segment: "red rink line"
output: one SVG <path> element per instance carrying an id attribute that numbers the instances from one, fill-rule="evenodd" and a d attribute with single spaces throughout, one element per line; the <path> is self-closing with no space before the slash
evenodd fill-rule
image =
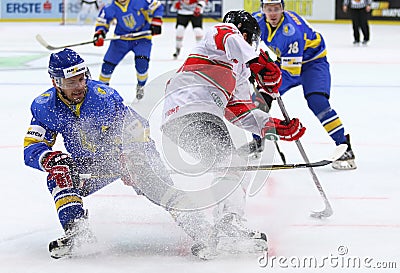
<path id="1" fill-rule="evenodd" d="M 0 146 L 0 149 L 10 149 L 19 148 L 19 149 L 24 147 L 21 145 L 9 145 L 7 146 Z"/>
<path id="2" fill-rule="evenodd" d="M 107 198 L 121 198 L 119 197 L 126 198 L 134 198 L 143 197 L 143 195 L 131 194 L 94 194 L 90 196 L 92 197 Z"/>

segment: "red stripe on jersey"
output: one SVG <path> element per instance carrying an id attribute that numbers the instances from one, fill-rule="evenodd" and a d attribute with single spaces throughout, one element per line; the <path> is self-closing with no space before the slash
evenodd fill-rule
<path id="1" fill-rule="evenodd" d="M 226 119 L 232 122 L 233 121 L 235 121 L 235 119 L 239 119 L 244 117 L 245 116 L 252 110 L 256 108 L 256 106 L 252 103 L 236 103 L 234 104 L 228 104 L 225 110 L 225 114 L 224 115 Z"/>
<path id="2" fill-rule="evenodd" d="M 185 71 L 190 71 L 200 76 L 209 82 L 223 92 L 227 100 L 229 100 L 235 88 L 236 84 L 236 76 L 232 69 L 233 67 L 231 64 L 223 62 L 208 59 L 207 56 L 196 54 L 190 54 L 185 62 L 178 72 Z"/>
<path id="3" fill-rule="evenodd" d="M 229 36 L 233 34 L 238 34 L 237 29 L 227 25 L 222 25 L 220 26 L 215 26 L 216 30 L 217 28 L 217 32 L 214 36 L 214 38 L 216 45 L 217 49 L 225 51 L 225 46 L 226 40 Z"/>
<path id="4" fill-rule="evenodd" d="M 198 0 L 180 0 L 180 2 L 187 4 L 193 4 L 198 2 Z"/>

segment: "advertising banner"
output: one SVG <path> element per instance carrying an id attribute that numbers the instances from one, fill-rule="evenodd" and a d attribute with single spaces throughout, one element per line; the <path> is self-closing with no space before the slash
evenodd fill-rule
<path id="1" fill-rule="evenodd" d="M 1 13 L 0 18 L 3 19 L 60 19 L 62 15 L 62 9 L 63 7 L 62 0 L 1 0 Z"/>
<path id="2" fill-rule="evenodd" d="M 30 20 L 59 20 L 64 17 L 68 19 L 77 17 L 81 7 L 80 0 L 5 0 L 1 0 L 0 5 L 0 19 L 5 20 L 13 20 L 17 21 Z M 204 8 L 204 17 L 218 18 L 222 18 L 222 4 L 223 0 L 209 0 L 207 4 Z M 159 0 L 163 3 L 165 8 L 164 17 L 176 17 L 176 11 L 173 6 L 174 0 Z M 65 14 L 62 10 L 65 2 L 66 9 Z M 108 3 L 110 1 L 104 0 L 102 1 Z"/>
<path id="3" fill-rule="evenodd" d="M 400 0 L 374 0 L 371 5 L 372 9 L 369 19 L 372 20 L 381 20 L 400 21 Z M 350 13 L 343 13 L 342 8 L 343 0 L 336 0 L 336 19 L 350 19 Z M 352 1 L 358 1 L 354 0 Z"/>

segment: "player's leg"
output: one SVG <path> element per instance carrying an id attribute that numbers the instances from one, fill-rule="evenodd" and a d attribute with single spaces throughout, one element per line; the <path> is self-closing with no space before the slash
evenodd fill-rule
<path id="1" fill-rule="evenodd" d="M 194 242 L 192 249 L 193 254 L 203 259 L 209 259 L 215 257 L 215 240 L 213 227 L 206 219 L 205 215 L 199 210 L 197 210 L 193 200 L 183 192 L 176 188 L 162 160 L 154 142 L 149 136 L 149 125 L 147 121 L 132 109 L 130 108 L 129 113 L 124 120 L 123 142 L 122 146 L 124 159 L 122 163 L 123 169 L 127 171 L 129 175 L 124 178 L 125 184 L 130 185 L 138 192 L 143 195 L 156 205 L 161 206 L 170 213 L 175 221 Z"/>
<path id="2" fill-rule="evenodd" d="M 108 85 L 115 68 L 118 64 L 130 50 L 128 41 L 118 40 L 114 40 L 112 41 L 111 41 L 108 49 L 104 57 L 100 75 L 99 80 L 100 81 Z"/>
<path id="3" fill-rule="evenodd" d="M 199 164 L 205 169 L 218 166 L 228 166 L 241 163 L 241 159 L 236 153 L 233 143 L 228 130 L 224 122 L 219 118 L 213 115 L 206 113 L 193 113 L 173 120 L 167 123 L 163 128 L 163 133 L 184 150 L 200 161 Z M 215 218 L 215 227 L 219 237 L 231 238 L 230 243 L 242 241 L 250 242 L 252 249 L 257 245 L 261 244 L 263 249 L 266 249 L 266 237 L 263 233 L 252 231 L 243 225 L 246 179 L 245 175 L 240 173 L 227 171 L 216 173 L 210 188 L 219 188 L 213 192 L 219 192 L 214 197 L 213 203 L 217 204 L 214 214 Z M 219 248 L 223 247 L 227 245 L 225 240 L 221 240 L 219 244 Z M 239 248 L 234 251 L 240 251 Z"/>
<path id="4" fill-rule="evenodd" d="M 356 167 L 354 160 L 355 157 L 351 147 L 349 135 L 345 135 L 345 129 L 336 111 L 331 106 L 329 100 L 330 94 L 331 78 L 329 68 L 329 64 L 325 58 L 323 58 L 304 64 L 302 68 L 302 76 L 304 95 L 310 109 L 319 120 L 328 134 L 337 145 L 346 144 L 348 148 L 344 155 L 335 163 L 332 166 L 339 169 L 355 169 Z M 338 168 L 337 164 L 344 166 Z"/>
<path id="5" fill-rule="evenodd" d="M 176 50 L 173 56 L 175 59 L 179 56 L 181 49 L 183 45 L 183 41 L 186 27 L 187 27 L 190 20 L 190 16 L 188 15 L 184 15 L 178 14 L 175 28 L 176 28 L 175 42 L 176 46 Z"/>
<path id="6" fill-rule="evenodd" d="M 62 179 L 62 176 L 56 177 L 49 175 L 47 182 L 48 188 L 53 197 L 59 220 L 65 232 L 64 236 L 49 243 L 49 249 L 50 253 L 53 258 L 60 258 L 71 255 L 84 245 L 91 244 L 97 241 L 89 227 L 88 216 L 88 212 L 83 207 L 83 197 L 87 196 L 105 186 L 113 181 L 112 179 L 108 179 L 100 181 L 94 181 L 90 179 L 85 181 L 81 180 L 78 188 L 65 186 L 66 187 L 61 187 L 62 183 L 57 182 L 57 179 Z"/>
<path id="7" fill-rule="evenodd" d="M 148 72 L 150 59 L 150 55 L 152 47 L 152 43 L 151 40 L 145 39 L 141 39 L 136 41 L 132 41 L 133 45 L 133 51 L 135 55 L 135 65 L 137 81 L 136 94 L 136 98 L 139 100 L 143 98 L 144 94 L 144 87 L 147 81 L 148 77 Z"/>
<path id="8" fill-rule="evenodd" d="M 191 21 L 195 37 L 196 42 L 198 42 L 203 39 L 204 34 L 203 29 L 203 23 L 202 25 L 203 20 L 203 16 L 201 15 L 199 16 L 193 16 L 191 17 Z"/>

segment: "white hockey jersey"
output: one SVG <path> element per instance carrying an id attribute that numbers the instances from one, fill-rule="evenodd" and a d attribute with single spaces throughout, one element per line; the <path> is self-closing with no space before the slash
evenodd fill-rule
<path id="1" fill-rule="evenodd" d="M 253 47 L 247 43 L 235 25 L 228 23 L 222 23 L 216 25 L 208 30 L 203 40 L 199 42 L 182 66 L 167 84 L 164 103 L 162 124 L 190 113 L 199 112 L 204 112 L 212 114 L 221 118 L 225 118 L 236 125 L 255 134 L 261 135 L 261 131 L 270 116 L 266 113 L 256 108 L 251 99 L 251 87 L 249 81 L 250 71 L 245 64 L 258 56 Z"/>
<path id="2" fill-rule="evenodd" d="M 176 2 L 179 2 L 179 8 L 177 11 L 178 14 L 185 15 L 193 15 L 195 9 L 199 4 L 202 8 L 202 11 L 208 1 L 209 0 L 179 0 Z"/>

